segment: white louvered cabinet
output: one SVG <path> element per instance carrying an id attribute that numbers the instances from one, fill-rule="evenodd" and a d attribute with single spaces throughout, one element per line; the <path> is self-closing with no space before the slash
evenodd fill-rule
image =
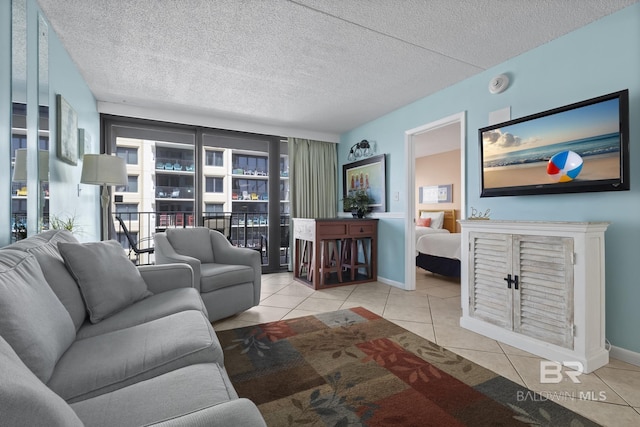
<path id="1" fill-rule="evenodd" d="M 465 220 L 460 222 L 462 229 L 461 289 L 463 314 L 460 322 L 463 327 L 545 358 L 559 362 L 581 362 L 588 373 L 608 363 L 608 353 L 605 347 L 604 262 L 604 233 L 609 223 L 493 221 Z"/>

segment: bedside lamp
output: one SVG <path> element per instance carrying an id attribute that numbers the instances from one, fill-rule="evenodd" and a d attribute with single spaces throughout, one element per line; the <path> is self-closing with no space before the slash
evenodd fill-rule
<path id="1" fill-rule="evenodd" d="M 83 165 L 81 179 L 81 183 L 88 184 L 99 185 L 103 186 L 101 197 L 103 236 L 104 241 L 108 240 L 108 205 L 110 198 L 108 186 L 119 185 L 127 185 L 127 173 L 125 160 L 119 157 L 106 154 L 86 154 L 83 158 Z"/>

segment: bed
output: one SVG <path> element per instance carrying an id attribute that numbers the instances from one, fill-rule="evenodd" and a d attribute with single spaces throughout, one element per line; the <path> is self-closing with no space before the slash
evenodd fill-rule
<path id="1" fill-rule="evenodd" d="M 461 234 L 456 232 L 456 218 L 454 210 L 420 210 L 416 224 L 416 265 L 425 270 L 438 274 L 451 277 L 460 277 L 460 240 Z M 420 225 L 421 223 L 420 218 L 430 218 L 430 222 L 429 226 Z M 439 223 L 441 217 L 442 224 Z"/>

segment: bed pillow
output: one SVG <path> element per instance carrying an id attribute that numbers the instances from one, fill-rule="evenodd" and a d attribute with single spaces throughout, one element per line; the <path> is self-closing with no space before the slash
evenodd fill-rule
<path id="1" fill-rule="evenodd" d="M 97 323 L 107 317 L 152 294 L 148 290 L 146 284 L 138 270 L 126 256 L 119 242 L 112 240 L 103 242 L 79 243 L 71 243 L 59 242 L 58 247 L 67 268 L 75 279 L 79 286 L 92 323 Z"/>
<path id="2" fill-rule="evenodd" d="M 444 218 L 444 214 L 443 210 L 438 212 L 421 212 L 420 218 L 430 218 L 431 222 L 430 227 L 436 229 L 442 229 L 443 227 Z"/>
<path id="3" fill-rule="evenodd" d="M 430 227 L 432 220 L 431 222 L 431 218 L 418 218 L 417 221 L 417 226 L 424 227 Z"/>

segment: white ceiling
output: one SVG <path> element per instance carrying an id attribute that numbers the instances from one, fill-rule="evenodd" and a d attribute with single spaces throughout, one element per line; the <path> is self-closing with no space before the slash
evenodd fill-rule
<path id="1" fill-rule="evenodd" d="M 294 134 L 296 129 L 339 134 L 476 74 L 638 1 L 632 0 L 210 0 L 37 0 L 100 105 L 117 105 L 263 124 L 288 129 Z"/>

